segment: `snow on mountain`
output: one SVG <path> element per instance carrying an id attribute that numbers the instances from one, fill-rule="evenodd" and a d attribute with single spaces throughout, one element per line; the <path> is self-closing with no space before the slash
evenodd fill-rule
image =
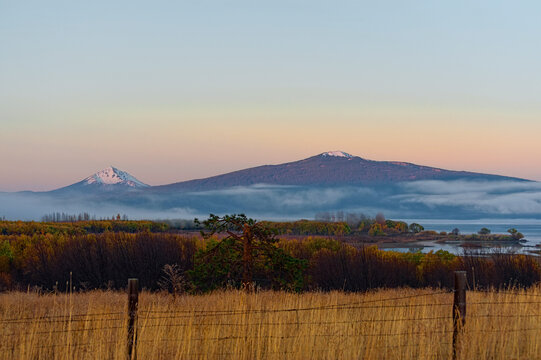
<path id="1" fill-rule="evenodd" d="M 331 151 L 320 154 L 323 157 L 340 157 L 349 158 L 353 158 L 354 156 L 345 152 L 341 151 Z"/>
<path id="2" fill-rule="evenodd" d="M 120 170 L 112 166 L 110 166 L 88 177 L 82 181 L 83 184 L 88 185 L 94 184 L 99 185 L 123 185 L 135 188 L 142 187 L 148 187 L 149 185 L 145 184 L 134 177 L 128 173 Z"/>
<path id="3" fill-rule="evenodd" d="M 139 191 L 130 191 L 141 189 L 147 193 L 172 194 L 178 192 L 197 192 L 255 185 L 260 184 L 312 187 L 341 186 L 388 186 L 421 180 L 438 180 L 445 181 L 450 180 L 507 181 L 525 181 L 521 179 L 486 174 L 440 169 L 397 161 L 376 161 L 365 159 L 340 151 L 331 151 L 293 162 L 274 165 L 265 165 L 244 169 L 206 178 L 192 180 L 157 186 L 148 186 L 127 173 L 111 166 L 75 184 L 53 191 L 62 192 L 80 191 L 87 192 L 95 192 L 109 195 L 115 191 L 126 195 L 125 189 L 131 194 Z"/>

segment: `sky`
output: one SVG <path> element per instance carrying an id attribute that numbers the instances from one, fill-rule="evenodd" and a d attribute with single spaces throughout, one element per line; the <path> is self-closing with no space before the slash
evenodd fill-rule
<path id="1" fill-rule="evenodd" d="M 532 1 L 509 2 L 497 1 L 283 1 L 262 2 L 248 1 L 10 1 L 0 0 L 0 191 L 48 190 L 74 183 L 112 164 L 146 183 L 156 185 L 210 176 L 253 166 L 294 161 L 333 149 L 375 160 L 396 160 L 456 170 L 475 171 L 541 180 L 541 90 L 540 3 Z"/>

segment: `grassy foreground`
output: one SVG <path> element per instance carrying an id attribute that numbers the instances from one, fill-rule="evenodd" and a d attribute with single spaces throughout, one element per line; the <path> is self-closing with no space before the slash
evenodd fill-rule
<path id="1" fill-rule="evenodd" d="M 144 292 L 140 295 L 137 355 L 139 359 L 423 359 L 450 359 L 452 338 L 452 294 L 432 289 L 392 289 L 360 294 L 337 292 L 296 294 L 280 292 L 262 292 L 247 294 L 237 291 L 225 291 L 202 295 L 176 296 Z M 85 293 L 50 295 L 16 292 L 0 294 L 0 359 L 126 359 L 126 320 L 127 297 L 123 292 L 93 291 Z M 468 292 L 467 322 L 458 359 L 532 359 L 541 357 L 541 289 L 532 288 L 526 291 L 490 292 Z"/>

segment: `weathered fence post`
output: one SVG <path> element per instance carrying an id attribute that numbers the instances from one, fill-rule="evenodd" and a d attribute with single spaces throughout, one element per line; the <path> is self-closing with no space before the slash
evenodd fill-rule
<path id="1" fill-rule="evenodd" d="M 137 336 L 136 330 L 137 326 L 138 297 L 139 291 L 139 284 L 138 279 L 131 278 L 133 279 L 128 279 L 128 322 L 127 345 L 127 358 L 130 360 L 136 360 Z"/>
<path id="2" fill-rule="evenodd" d="M 458 346 L 458 341 L 459 333 L 462 329 L 465 324 L 466 316 L 466 271 L 454 271 L 454 281 L 455 287 L 454 291 L 453 314 L 453 360 L 457 360 Z"/>

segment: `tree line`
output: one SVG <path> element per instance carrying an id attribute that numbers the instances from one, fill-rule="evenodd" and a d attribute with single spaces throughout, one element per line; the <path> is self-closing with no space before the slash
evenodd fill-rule
<path id="1" fill-rule="evenodd" d="M 149 231 L 148 222 L 141 222 L 136 231 L 81 232 L 76 223 L 62 225 L 74 231 L 51 231 L 27 233 L 36 224 L 12 222 L 11 234 L 0 234 L 0 289 L 24 289 L 28 286 L 36 286 L 49 291 L 64 291 L 70 278 L 76 289 L 112 288 L 117 289 L 124 287 L 128 277 L 139 277 L 142 287 L 153 290 L 201 292 L 220 288 L 246 286 L 297 291 L 316 290 L 364 291 L 382 287 L 452 287 L 452 272 L 458 270 L 465 270 L 473 283 L 480 287 L 529 286 L 541 281 L 541 266 L 532 256 L 496 253 L 481 257 L 474 254 L 458 256 L 442 251 L 425 254 L 383 251 L 375 247 L 354 247 L 329 237 L 306 236 L 299 239 L 282 238 L 263 223 L 237 215 L 230 217 L 211 217 L 202 224 L 205 229 L 203 236 L 191 236 L 175 233 Z M 49 224 L 39 224 L 46 229 Z"/>
<path id="2" fill-rule="evenodd" d="M 36 222 L 32 221 L 28 222 L 22 221 L 0 221 L 0 235 L 27 235 L 32 236 L 38 234 L 54 234 L 75 235 L 92 234 L 108 232 L 121 232 L 134 233 L 146 231 L 153 232 L 167 232 L 170 228 L 166 223 L 143 220 L 137 221 L 129 220 L 125 221 L 109 220 L 90 220 L 88 221 L 66 222 Z"/>

